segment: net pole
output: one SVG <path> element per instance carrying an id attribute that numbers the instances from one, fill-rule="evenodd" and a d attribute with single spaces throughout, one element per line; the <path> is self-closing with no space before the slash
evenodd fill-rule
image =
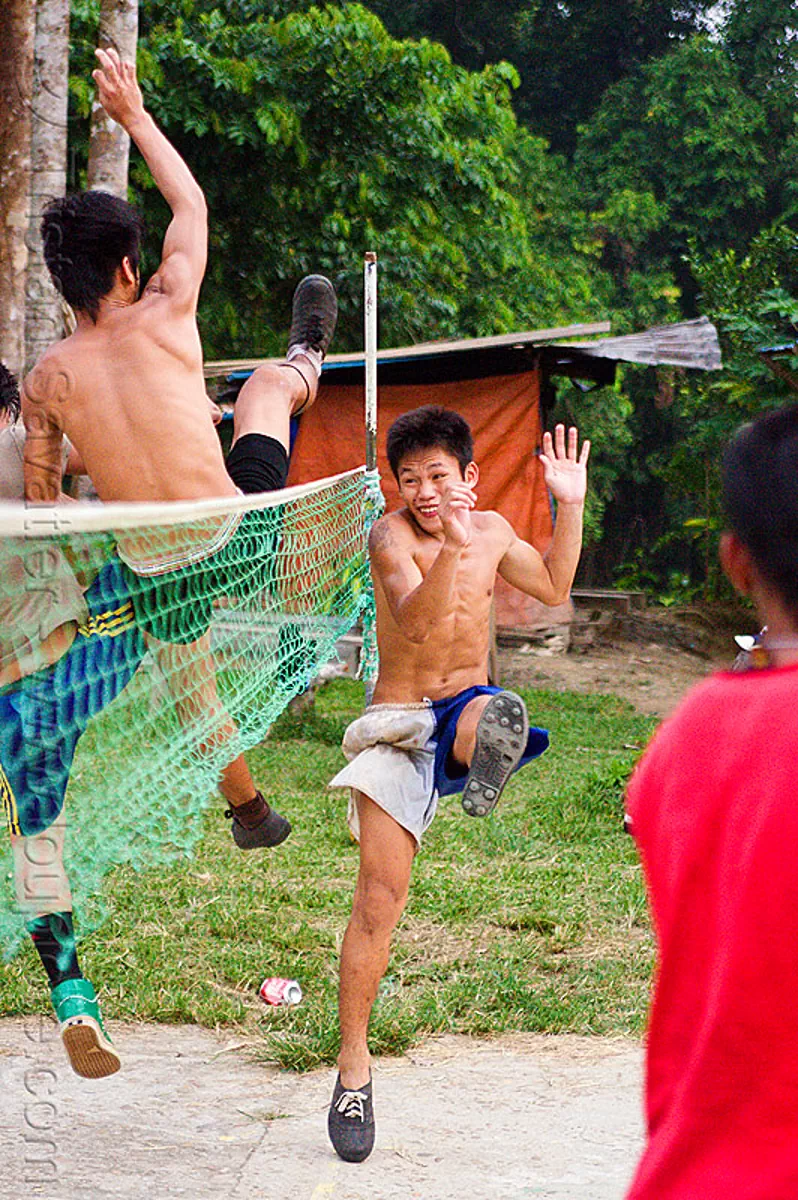
<path id="1" fill-rule="evenodd" d="M 366 436 L 366 466 L 368 470 L 375 470 L 377 465 L 377 257 L 375 252 L 366 252 L 364 263 L 364 292 L 365 336 L 365 414 Z"/>
<path id="2" fill-rule="evenodd" d="M 369 250 L 364 256 L 364 340 L 366 455 L 366 472 L 376 472 L 377 464 L 377 254 Z M 360 668 L 359 672 L 365 683 L 365 705 L 370 705 L 376 681 L 375 659 L 376 653 L 375 633 L 372 619 L 371 624 L 364 616 Z"/>

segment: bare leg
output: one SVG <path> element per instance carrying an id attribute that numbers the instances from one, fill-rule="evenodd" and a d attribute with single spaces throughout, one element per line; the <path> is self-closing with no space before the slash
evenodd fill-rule
<path id="1" fill-rule="evenodd" d="M 243 385 L 235 405 L 233 446 L 245 434 L 258 433 L 275 438 L 288 452 L 290 437 L 290 418 L 309 407 L 316 398 L 322 364 L 335 328 L 337 316 L 337 303 L 333 286 L 328 279 L 319 275 L 310 275 L 301 280 L 294 293 L 292 308 L 292 321 L 285 363 L 265 364 L 257 369 Z"/>
<path id="2" fill-rule="evenodd" d="M 210 755 L 234 742 L 237 732 L 235 722 L 219 700 L 209 632 L 190 645 L 162 643 L 148 636 L 148 643 L 155 651 L 165 673 L 180 724 L 185 728 L 197 727 L 204 730 L 197 744 L 201 754 Z M 232 818 L 232 837 L 241 850 L 277 845 L 287 837 L 291 829 L 290 823 L 267 804 L 255 784 L 243 754 L 239 754 L 223 768 L 217 787 L 230 806 L 225 815 Z"/>
<path id="3" fill-rule="evenodd" d="M 392 933 L 405 907 L 415 847 L 415 839 L 367 796 L 357 793 L 360 824 L 360 867 L 351 916 L 343 941 L 340 965 L 339 1010 L 341 1045 L 338 1063 L 342 1086 L 347 1089 L 355 1089 L 367 1083 L 370 1075 L 370 1058 L 367 1041 L 368 1022 L 379 984 L 387 966 Z"/>
<path id="4" fill-rule="evenodd" d="M 497 693 L 475 697 L 465 708 L 459 718 L 452 754 L 456 762 L 469 767 L 462 789 L 462 805 L 467 814 L 473 817 L 484 817 L 493 811 L 508 781 L 522 759 L 528 740 L 528 715 L 522 698 L 513 692 L 503 690 Z"/>
<path id="5" fill-rule="evenodd" d="M 463 710 L 458 721 L 456 734 L 452 750 L 452 754 L 456 762 L 467 767 L 470 766 L 475 747 L 477 726 L 480 718 L 491 697 L 487 694 L 475 697 Z"/>
<path id="6" fill-rule="evenodd" d="M 146 641 L 154 650 L 167 680 L 181 726 L 188 728 L 212 719 L 216 722 L 213 730 L 202 738 L 198 748 L 204 753 L 209 753 L 231 741 L 237 732 L 236 725 L 219 700 L 209 634 L 205 634 L 197 642 L 187 645 L 161 642 L 149 636 Z M 234 806 L 247 803 L 255 797 L 257 790 L 243 755 L 239 755 L 223 769 L 219 789 L 226 800 Z"/>
<path id="7" fill-rule="evenodd" d="M 218 785 L 219 791 L 226 801 L 234 808 L 247 803 L 254 799 L 258 790 L 252 777 L 243 754 L 241 754 L 223 769 Z"/>
<path id="8" fill-rule="evenodd" d="M 240 437 L 250 433 L 259 433 L 275 438 L 288 451 L 290 438 L 290 418 L 295 409 L 307 407 L 315 399 L 318 388 L 318 371 L 305 356 L 298 356 L 289 364 L 263 364 L 245 382 L 235 403 L 233 445 Z"/>

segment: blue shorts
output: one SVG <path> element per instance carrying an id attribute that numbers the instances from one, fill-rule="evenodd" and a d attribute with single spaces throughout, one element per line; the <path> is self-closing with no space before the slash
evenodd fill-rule
<path id="1" fill-rule="evenodd" d="M 466 767 L 455 767 L 451 759 L 458 718 L 467 704 L 478 695 L 496 695 L 504 689 L 479 684 L 446 699 L 402 704 L 391 703 L 372 705 L 346 729 L 343 742 L 347 764 L 329 784 L 334 788 L 346 788 L 350 791 L 347 819 L 355 839 L 360 837 L 357 792 L 366 795 L 413 837 L 418 847 L 426 830 L 434 819 L 439 797 L 461 792 L 467 777 Z M 525 748 L 516 770 L 544 752 L 549 742 L 547 730 L 530 727 Z"/>
<path id="2" fill-rule="evenodd" d="M 440 796 L 455 794 L 462 791 L 468 772 L 466 765 L 457 770 L 451 756 L 459 718 L 466 705 L 478 695 L 495 695 L 505 689 L 489 685 L 478 685 L 466 689 L 453 697 L 431 702 L 436 725 L 434 737 L 435 743 L 434 784 Z M 516 771 L 541 754 L 548 748 L 549 742 L 548 732 L 542 728 L 530 727 L 525 751 L 516 767 Z"/>
<path id="3" fill-rule="evenodd" d="M 90 720 L 119 694 L 135 672 L 146 650 L 143 635 L 136 625 L 120 562 L 116 558 L 105 565 L 85 595 L 90 616 L 85 625 L 80 626 L 70 649 L 53 666 L 26 677 L 0 695 L 0 802 L 5 810 L 12 834 L 31 835 L 47 830 L 62 809 L 77 742 Z"/>

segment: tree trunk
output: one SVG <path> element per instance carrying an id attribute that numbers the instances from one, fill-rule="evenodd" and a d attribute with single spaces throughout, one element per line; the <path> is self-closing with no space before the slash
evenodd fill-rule
<path id="1" fill-rule="evenodd" d="M 70 0 L 38 0 L 36 9 L 33 102 L 31 120 L 31 168 L 25 334 L 27 366 L 32 366 L 48 346 L 63 335 L 62 300 L 51 281 L 43 256 L 40 226 L 43 211 L 49 200 L 65 195 L 67 158 L 67 115 Z"/>
<path id="2" fill-rule="evenodd" d="M 30 166 L 30 103 L 32 90 L 35 5 L 33 0 L 2 0 L 0 7 L 0 359 L 17 375 L 23 370 L 25 358 L 25 278 L 27 259 L 26 236 L 28 221 Z"/>
<path id="3" fill-rule="evenodd" d="M 107 191 L 123 199 L 127 199 L 129 150 L 130 140 L 127 134 L 107 116 L 96 100 L 92 109 L 88 166 L 88 187 Z M 138 0 L 101 0 L 100 26 L 98 44 L 101 48 L 112 46 L 117 50 L 123 61 L 135 62 L 138 32 Z"/>

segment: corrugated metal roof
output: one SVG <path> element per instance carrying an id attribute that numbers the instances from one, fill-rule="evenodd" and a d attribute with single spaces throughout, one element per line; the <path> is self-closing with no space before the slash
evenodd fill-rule
<path id="1" fill-rule="evenodd" d="M 440 357 L 453 354 L 474 353 L 495 349 L 542 345 L 573 337 L 585 337 L 610 332 L 610 321 L 599 322 L 541 329 L 479 338 L 418 343 L 409 346 L 378 351 L 378 363 L 411 361 L 420 358 Z M 205 364 L 205 377 L 250 372 L 264 363 L 279 363 L 283 359 L 226 360 Z M 364 366 L 363 351 L 328 355 L 325 359 L 325 371 Z"/>
<path id="2" fill-rule="evenodd" d="M 568 348 L 577 349 L 590 356 L 651 366 L 664 365 L 706 370 L 716 370 L 722 367 L 720 348 L 716 328 L 705 316 L 694 320 L 653 327 L 643 332 L 614 338 L 602 338 L 594 342 L 571 342 Z"/>
<path id="3" fill-rule="evenodd" d="M 712 370 L 721 368 L 721 354 L 716 329 L 706 317 L 695 320 L 654 327 L 639 333 L 618 337 L 600 337 L 593 341 L 575 340 L 610 331 L 610 322 L 601 322 L 533 330 L 487 337 L 422 343 L 378 351 L 378 364 L 400 366 L 435 361 L 443 370 L 447 360 L 460 365 L 481 356 L 495 366 L 503 350 L 529 353 L 539 347 L 548 355 L 559 350 L 572 363 L 584 358 L 634 363 L 651 366 L 668 365 L 695 369 Z M 263 363 L 279 363 L 281 358 L 228 360 L 205 364 L 206 379 L 225 377 L 231 380 L 244 379 Z M 362 352 L 327 355 L 324 365 L 324 373 L 364 368 L 364 356 Z"/>

